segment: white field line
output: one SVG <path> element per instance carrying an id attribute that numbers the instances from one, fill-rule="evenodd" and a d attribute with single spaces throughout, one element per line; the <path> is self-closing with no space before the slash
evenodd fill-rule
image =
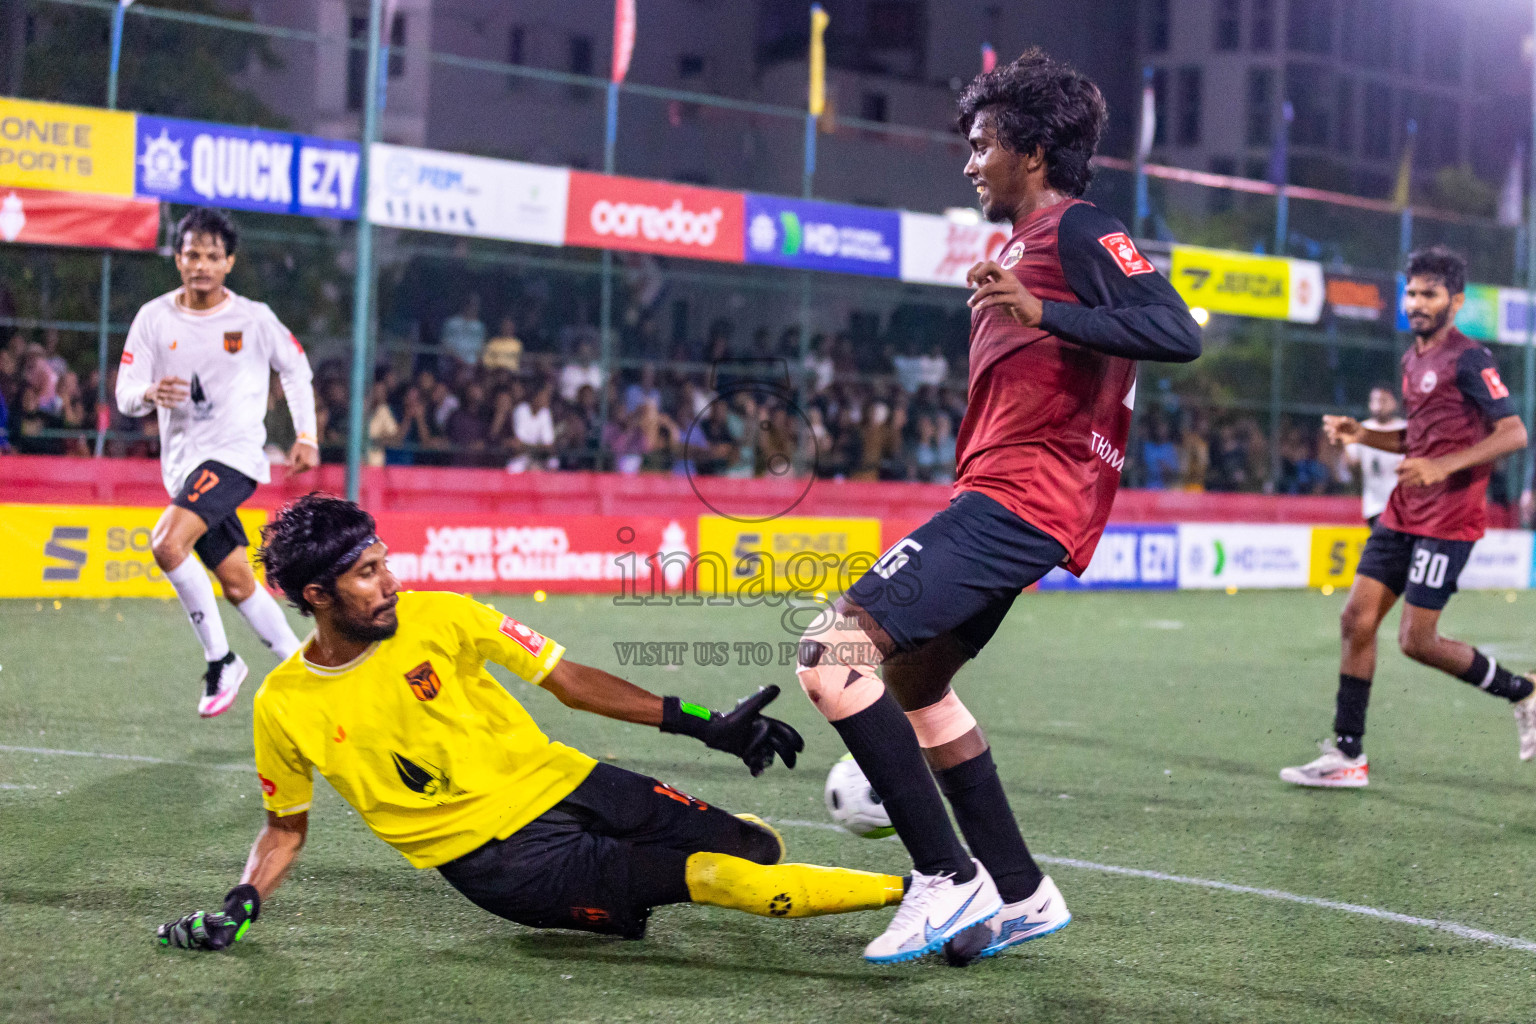
<path id="1" fill-rule="evenodd" d="M 1471 941 L 1536 954 L 1536 942 L 1479 929 L 1456 922 L 1419 917 L 1362 905 L 1297 894 L 1275 889 L 1256 887 L 1147 870 L 1108 865 L 1072 858 L 1036 855 L 1037 860 L 1044 863 L 1114 875 L 1166 882 L 1265 898 L 1358 915 L 1395 923 L 1441 931 Z M 46 756 L 63 756 L 172 765 L 227 771 L 251 771 L 251 765 L 228 764 L 220 765 L 144 756 L 17 746 L 0 744 L 0 752 Z M 806 828 L 847 834 L 832 823 L 793 819 L 767 819 L 773 824 L 796 828 Z"/>
<path id="2" fill-rule="evenodd" d="M 1036 855 L 1035 859 L 1043 863 L 1115 875 L 1153 880 L 1260 897 L 1368 917 L 1395 923 L 1438 930 L 1472 941 L 1536 954 L 1536 942 L 1491 932 L 1455 922 L 1414 916 L 1362 905 L 1296 894 L 1281 890 L 1248 886 L 1148 870 L 1109 865 L 1072 858 Z M 810 828 L 845 833 L 839 826 L 824 822 L 787 819 L 767 819 L 773 824 L 798 828 Z"/>

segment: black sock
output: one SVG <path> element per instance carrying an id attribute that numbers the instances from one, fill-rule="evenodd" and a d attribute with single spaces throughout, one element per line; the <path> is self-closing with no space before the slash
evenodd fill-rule
<path id="1" fill-rule="evenodd" d="M 944 803 L 923 756 L 911 724 L 889 693 L 884 693 L 875 704 L 851 716 L 831 723 L 881 798 L 896 831 L 912 858 L 915 870 L 928 875 L 951 873 L 959 883 L 975 878 L 975 868 L 951 825 Z"/>
<path id="2" fill-rule="evenodd" d="M 1478 687 L 1491 694 L 1517 702 L 1529 696 L 1536 688 L 1528 678 L 1514 675 L 1478 650 L 1474 649 L 1474 656 L 1472 664 L 1467 671 L 1457 677 L 1463 681 Z"/>
<path id="3" fill-rule="evenodd" d="M 1370 694 L 1371 680 L 1340 673 L 1334 727 L 1338 749 L 1348 757 L 1357 757 L 1361 755 L 1366 713 Z"/>
<path id="4" fill-rule="evenodd" d="M 991 874 L 1005 903 L 1013 903 L 1033 895 L 1044 875 L 1031 856 L 1018 828 L 988 748 L 972 759 L 934 773 L 941 791 L 947 797 L 969 848 Z"/>

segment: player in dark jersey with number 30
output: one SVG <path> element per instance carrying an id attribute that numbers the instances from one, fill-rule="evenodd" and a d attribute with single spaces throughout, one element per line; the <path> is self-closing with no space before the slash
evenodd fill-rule
<path id="1" fill-rule="evenodd" d="M 972 148 L 964 173 L 975 183 L 987 219 L 1012 221 L 1013 232 L 998 262 L 984 261 L 970 270 L 972 320 L 967 411 L 957 437 L 957 481 L 950 505 L 890 549 L 800 642 L 798 678 L 879 792 L 914 863 L 911 888 L 887 931 L 868 945 L 865 959 L 885 964 L 930 954 L 961 933 L 977 945 L 948 949 L 952 960 L 994 952 L 1053 931 L 1071 920 L 1059 892 L 1031 858 L 1008 805 L 985 737 L 949 684 L 956 672 L 990 640 L 1019 592 L 1058 564 L 1081 574 L 1093 554 L 1118 487 L 1134 401 L 1137 360 L 1189 361 L 1200 353 L 1199 331 L 1184 303 L 1115 219 L 1080 199 L 1090 180 L 1090 162 L 1107 117 L 1102 96 L 1092 82 L 1036 50 L 973 81 L 960 101 L 959 126 Z M 948 819 L 941 787 L 977 860 L 967 855 Z"/>
<path id="2" fill-rule="evenodd" d="M 1321 743 L 1322 755 L 1308 764 L 1282 769 L 1282 780 L 1310 787 L 1356 788 L 1368 785 L 1368 764 L 1362 746 L 1366 712 L 1375 665 L 1377 628 L 1400 595 L 1405 600 L 1398 640 L 1405 655 L 1514 703 L 1521 760 L 1536 758 L 1536 696 L 1531 679 L 1515 675 L 1477 649 L 1438 634 L 1438 620 L 1486 523 L 1485 493 L 1494 460 L 1527 446 L 1527 431 L 1515 411 L 1488 348 L 1458 332 L 1453 322 L 1464 301 L 1465 260 L 1440 246 L 1411 254 L 1403 305 L 1416 340 L 1402 358 L 1406 429 L 1387 432 L 1368 429 L 1348 416 L 1324 416 L 1324 430 L 1335 444 L 1357 443 L 1408 456 L 1398 467 L 1398 484 L 1367 542 L 1341 620 L 1343 644 L 1333 741 Z"/>

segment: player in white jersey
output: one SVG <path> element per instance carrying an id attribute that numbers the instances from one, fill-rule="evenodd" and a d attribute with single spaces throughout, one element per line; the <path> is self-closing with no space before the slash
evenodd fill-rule
<path id="1" fill-rule="evenodd" d="M 246 554 L 248 541 L 236 510 L 270 474 L 265 450 L 265 421 L 271 372 L 278 372 L 298 440 L 288 454 L 289 472 L 302 474 L 319 462 L 311 368 L 300 344 L 265 304 L 236 295 L 223 285 L 234 264 L 238 236 L 232 222 L 219 210 L 192 210 L 177 224 L 175 262 L 184 286 L 144 305 L 132 321 L 116 383 L 116 403 L 125 416 L 158 415 L 163 481 L 173 499 L 153 529 L 152 550 L 156 563 L 174 587 L 202 645 L 207 663 L 199 715 L 216 717 L 230 708 L 249 669 L 230 649 L 211 583 L 192 553 L 217 576 L 226 595 L 269 648 L 284 660 L 300 646 L 279 605 L 256 581 Z"/>
<path id="2" fill-rule="evenodd" d="M 1353 442 L 1345 447 L 1345 457 L 1349 465 L 1361 467 L 1362 477 L 1362 515 L 1368 525 L 1374 528 L 1376 520 L 1385 509 L 1392 492 L 1397 484 L 1397 468 L 1404 458 L 1402 454 L 1388 452 Z M 1399 416 L 1396 396 L 1389 387 L 1379 385 L 1371 389 L 1368 404 L 1371 417 L 1361 425 L 1369 430 L 1390 433 L 1406 429 L 1406 421 Z"/>

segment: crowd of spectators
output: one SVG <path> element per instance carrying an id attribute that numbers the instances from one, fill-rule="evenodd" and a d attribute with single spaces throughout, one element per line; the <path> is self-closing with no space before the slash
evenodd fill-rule
<path id="1" fill-rule="evenodd" d="M 797 329 L 759 330 L 739 346 L 730 322 L 716 321 L 691 360 L 662 362 L 628 357 L 606 377 L 594 329 L 583 324 L 560 331 L 558 344 L 524 345 L 513 317 L 500 317 L 495 331 L 486 330 L 477 295 L 441 324 L 436 345 L 386 353 L 374 374 L 366 404 L 367 458 L 371 464 L 494 467 L 516 472 L 571 470 L 682 473 L 744 477 L 782 475 L 945 483 L 953 479 L 957 430 L 965 410 L 965 379 L 938 346 L 897 345 L 872 359 L 845 333 L 813 336 L 802 354 Z M 1126 465 L 1126 484 L 1143 488 L 1298 494 L 1347 493 L 1355 488 L 1352 471 L 1311 419 L 1288 419 L 1279 438 L 1278 476 L 1273 475 L 1268 432 L 1252 414 L 1219 413 L 1170 403 L 1140 415 Z M 96 369 L 81 377 L 61 355 L 59 334 L 48 330 L 36 341 L 17 331 L 0 350 L 0 450 L 85 456 L 98 421 Z M 317 365 L 315 387 L 322 457 L 329 462 L 344 459 L 349 418 L 347 367 L 337 360 Z M 158 456 L 155 418 L 124 418 L 114 408 L 110 370 L 105 411 L 109 455 Z M 292 443 L 292 427 L 274 376 L 267 425 L 274 457 Z"/>

